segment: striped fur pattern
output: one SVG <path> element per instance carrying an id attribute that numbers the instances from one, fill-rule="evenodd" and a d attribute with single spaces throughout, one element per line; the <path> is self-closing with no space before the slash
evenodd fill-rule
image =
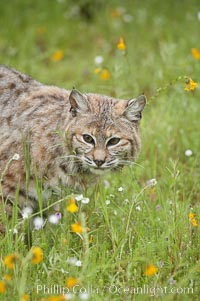
<path id="1" fill-rule="evenodd" d="M 13 69 L 0 65 L 0 173 L 3 177 L 1 185 L 4 197 L 14 199 L 16 188 L 19 184 L 19 205 L 22 209 L 25 204 L 25 200 L 28 192 L 28 198 L 33 206 L 37 205 L 37 195 L 35 187 L 35 176 L 43 180 L 44 198 L 49 196 L 45 192 L 58 187 L 60 183 L 76 190 L 82 190 L 108 171 L 118 170 L 134 161 L 140 149 L 140 140 L 138 130 L 139 121 L 141 117 L 141 113 L 146 103 L 146 99 L 144 95 L 132 100 L 122 100 L 98 94 L 83 94 L 75 89 L 69 91 L 53 86 L 44 85 Z M 19 154 L 18 160 L 10 160 L 15 154 Z M 30 168 L 27 162 L 27 156 L 30 157 Z M 27 186 L 27 172 L 29 179 Z"/>

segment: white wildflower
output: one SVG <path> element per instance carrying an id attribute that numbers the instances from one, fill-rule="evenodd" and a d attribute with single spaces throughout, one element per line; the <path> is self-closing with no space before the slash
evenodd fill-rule
<path id="1" fill-rule="evenodd" d="M 80 293 L 79 296 L 80 299 L 83 300 L 88 300 L 89 298 L 89 294 L 84 292 L 85 293 Z"/>
<path id="2" fill-rule="evenodd" d="M 121 192 L 125 189 L 123 187 L 119 187 L 118 190 L 120 192 Z"/>
<path id="3" fill-rule="evenodd" d="M 176 284 L 176 280 L 173 279 L 173 275 L 172 277 L 170 277 L 169 282 L 171 285 L 174 284 L 172 285 Z"/>
<path id="4" fill-rule="evenodd" d="M 43 218 L 40 217 L 35 217 L 37 218 L 34 218 L 33 222 L 35 231 L 36 230 L 41 230 L 39 229 L 43 228 L 44 224 L 44 222 Z"/>
<path id="5" fill-rule="evenodd" d="M 77 260 L 75 264 L 77 267 L 81 267 L 82 266 L 82 262 L 79 260 Z"/>
<path id="6" fill-rule="evenodd" d="M 33 212 L 33 208 L 31 207 L 24 207 L 22 210 L 22 215 L 23 219 L 27 219 Z"/>
<path id="7" fill-rule="evenodd" d="M 67 261 L 69 264 L 74 266 L 81 267 L 82 266 L 82 262 L 75 257 L 69 257 Z"/>
<path id="8" fill-rule="evenodd" d="M 197 17 L 200 22 L 200 10 L 197 14 Z"/>
<path id="9" fill-rule="evenodd" d="M 69 293 L 68 293 L 64 295 L 67 301 L 68 300 L 72 300 L 74 296 L 73 294 Z"/>
<path id="10" fill-rule="evenodd" d="M 83 194 L 81 194 L 76 196 L 75 197 L 75 198 L 77 202 L 82 200 L 83 198 Z"/>
<path id="11" fill-rule="evenodd" d="M 185 151 L 185 156 L 189 157 L 190 156 L 193 154 L 192 150 L 189 149 Z"/>
<path id="12" fill-rule="evenodd" d="M 12 156 L 12 160 L 18 161 L 20 157 L 19 154 L 15 153 L 13 157 Z"/>
<path id="13" fill-rule="evenodd" d="M 60 219 L 56 214 L 52 214 L 48 217 L 48 221 L 52 224 L 58 224 Z"/>
<path id="14" fill-rule="evenodd" d="M 110 205 L 110 200 L 107 200 L 105 201 L 106 205 Z"/>
<path id="15" fill-rule="evenodd" d="M 69 257 L 67 261 L 70 265 L 74 265 L 75 266 L 78 260 L 76 257 Z"/>
<path id="16" fill-rule="evenodd" d="M 84 195 L 82 194 L 75 196 L 75 198 L 77 202 L 81 201 L 82 204 L 88 204 L 90 201 L 90 199 L 86 197 L 82 196 Z"/>
<path id="17" fill-rule="evenodd" d="M 81 201 L 83 205 L 84 204 L 88 204 L 90 200 L 89 198 L 83 197 Z"/>
<path id="18" fill-rule="evenodd" d="M 136 210 L 139 211 L 141 211 L 141 207 L 138 205 L 137 207 L 136 205 Z"/>
<path id="19" fill-rule="evenodd" d="M 104 59 L 102 56 L 96 56 L 94 60 L 95 63 L 99 65 L 103 63 Z"/>
<path id="20" fill-rule="evenodd" d="M 124 199 L 124 203 L 127 204 L 129 203 L 129 200 L 128 199 Z"/>
<path id="21" fill-rule="evenodd" d="M 14 228 L 13 230 L 13 234 L 17 234 L 18 232 L 17 228 Z"/>
<path id="22" fill-rule="evenodd" d="M 147 187 L 148 186 L 155 186 L 157 184 L 157 180 L 154 178 L 151 179 L 146 182 Z"/>

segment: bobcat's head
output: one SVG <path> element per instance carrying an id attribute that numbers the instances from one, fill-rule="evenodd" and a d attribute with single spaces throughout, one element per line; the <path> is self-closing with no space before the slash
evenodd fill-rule
<path id="1" fill-rule="evenodd" d="M 96 94 L 82 94 L 78 91 L 73 89 L 69 97 L 70 105 L 71 120 L 67 129 L 66 130 L 66 135 L 70 150 L 75 156 L 79 165 L 80 165 L 83 170 L 91 172 L 95 174 L 101 174 L 107 171 L 119 169 L 125 165 L 128 165 L 134 161 L 140 149 L 140 139 L 138 131 L 138 127 L 146 101 L 146 97 L 142 95 L 135 99 L 127 100 L 122 100 Z"/>

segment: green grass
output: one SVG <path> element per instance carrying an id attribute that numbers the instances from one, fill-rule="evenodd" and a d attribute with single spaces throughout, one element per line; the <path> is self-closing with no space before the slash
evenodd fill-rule
<path id="1" fill-rule="evenodd" d="M 0 295 L 0 300 L 21 301 L 24 294 L 28 294 L 30 300 L 37 301 L 57 293 L 52 291 L 54 286 L 65 287 L 67 277 L 75 277 L 80 282 L 73 295 L 73 300 L 82 300 L 85 288 L 89 294 L 89 300 L 151 300 L 156 293 L 158 300 L 200 300 L 200 288 L 199 227 L 194 227 L 188 217 L 189 213 L 194 212 L 196 220 L 200 223 L 199 188 L 200 161 L 199 116 L 200 109 L 199 94 L 199 87 L 193 92 L 184 91 L 185 84 L 183 79 L 171 84 L 154 98 L 157 88 L 164 87 L 179 76 L 188 76 L 199 83 L 200 61 L 193 58 L 190 48 L 199 48 L 200 22 L 197 17 L 199 9 L 198 1 L 109 1 L 102 1 L 92 20 L 88 21 L 84 17 L 74 13 L 76 5 L 71 1 L 36 1 L 14 0 L 0 3 L 0 63 L 14 67 L 33 76 L 40 81 L 69 89 L 74 86 L 83 92 L 94 92 L 127 98 L 132 98 L 144 92 L 150 100 L 145 110 L 141 124 L 142 150 L 135 166 L 126 168 L 120 174 L 112 175 L 106 178 L 111 186 L 105 187 L 104 180 L 97 186 L 87 192 L 90 202 L 86 205 L 78 203 L 79 211 L 73 214 L 66 211 L 68 192 L 64 190 L 62 195 L 55 195 L 54 203 L 61 201 L 62 221 L 57 225 L 51 225 L 47 222 L 45 229 L 33 232 L 33 245 L 41 247 L 44 254 L 44 260 L 35 266 L 31 262 L 29 251 L 23 241 L 22 233 L 13 238 L 12 230 L 7 229 L 5 237 L 1 237 L 0 246 L 0 279 L 4 280 L 6 273 L 13 277 L 6 285 L 6 292 Z M 102 68 L 107 68 L 111 76 L 109 80 L 103 81 L 94 72 L 95 66 L 94 59 L 98 54 L 104 57 Z M 3 263 L 5 256 L 13 253 L 20 254 L 14 270 L 8 270 Z M 84 229 L 83 234 L 79 235 L 71 232 L 71 224 L 80 221 Z M 116 46 L 121 36 L 125 39 L 127 48 L 125 54 L 121 53 Z M 60 48 L 65 56 L 61 61 L 55 62 L 51 61 L 51 57 Z M 145 276 L 146 269 L 151 263 L 158 268 L 157 272 L 151 276 Z M 74 266 L 67 260 L 74 256 L 82 262 L 82 266 Z M 153 178 L 157 179 L 157 183 L 154 188 L 146 187 L 146 182 Z M 112 17 L 119 5 L 124 9 L 120 16 Z M 123 17 L 127 14 L 133 16 L 130 23 L 125 22 Z M 191 149 L 193 153 L 190 157 L 185 156 L 186 149 Z M 16 221 L 16 208 L 14 208 L 13 228 Z M 7 226 L 7 219 L 2 210 L 2 218 Z M 23 224 L 24 229 L 29 221 L 25 220 Z M 77 1 L 78 5 L 82 5 L 85 1 Z M 118 191 L 118 187 L 123 187 L 123 191 Z M 110 204 L 106 206 L 106 200 L 110 200 Z"/>

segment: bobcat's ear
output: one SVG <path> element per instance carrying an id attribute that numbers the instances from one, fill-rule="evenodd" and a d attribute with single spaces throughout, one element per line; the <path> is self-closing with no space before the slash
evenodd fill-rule
<path id="1" fill-rule="evenodd" d="M 146 104 L 147 100 L 145 96 L 146 95 L 142 95 L 136 98 L 137 99 L 132 99 L 128 101 L 127 106 L 123 114 L 127 119 L 134 122 L 134 121 L 138 121 L 140 120 L 142 116 L 142 112 Z"/>
<path id="2" fill-rule="evenodd" d="M 69 100 L 71 105 L 70 112 L 71 112 L 73 117 L 74 117 L 78 114 L 76 113 L 85 113 L 89 111 L 89 104 L 87 99 L 85 95 L 81 94 L 79 91 L 74 88 L 73 88 L 69 96 Z"/>

